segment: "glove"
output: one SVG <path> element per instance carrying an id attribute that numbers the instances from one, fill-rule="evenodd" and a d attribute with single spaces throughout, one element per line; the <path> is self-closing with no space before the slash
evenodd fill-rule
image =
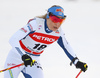
<path id="1" fill-rule="evenodd" d="M 30 65 L 32 68 L 33 63 L 32 58 L 26 54 L 22 56 L 22 60 L 24 61 L 24 64 L 27 68 L 27 65 Z"/>
<path id="2" fill-rule="evenodd" d="M 76 63 L 76 68 L 80 68 L 81 70 L 85 72 L 86 71 L 88 67 L 87 64 L 79 61 Z"/>

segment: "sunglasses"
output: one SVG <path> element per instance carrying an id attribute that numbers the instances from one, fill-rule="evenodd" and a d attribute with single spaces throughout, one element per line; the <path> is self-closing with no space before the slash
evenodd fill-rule
<path id="1" fill-rule="evenodd" d="M 66 17 L 67 16 L 61 17 L 56 16 L 51 13 L 50 12 L 49 17 L 51 20 L 52 21 L 55 23 L 59 23 L 58 22 L 61 24 L 62 24 Z"/>

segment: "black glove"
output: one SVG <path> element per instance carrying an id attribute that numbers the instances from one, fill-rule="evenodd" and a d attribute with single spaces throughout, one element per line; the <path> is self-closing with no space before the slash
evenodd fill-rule
<path id="1" fill-rule="evenodd" d="M 24 64 L 27 68 L 27 65 L 30 65 L 32 68 L 33 63 L 32 58 L 26 54 L 22 56 L 22 60 L 24 61 Z"/>
<path id="2" fill-rule="evenodd" d="M 87 64 L 82 62 L 78 61 L 76 65 L 76 68 L 80 68 L 81 70 L 85 72 L 86 71 L 88 67 Z"/>

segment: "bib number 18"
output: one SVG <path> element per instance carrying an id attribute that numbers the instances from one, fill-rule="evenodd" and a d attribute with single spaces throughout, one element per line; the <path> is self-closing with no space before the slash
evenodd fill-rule
<path id="1" fill-rule="evenodd" d="M 34 44 L 36 45 L 32 48 L 34 49 L 41 50 L 47 47 L 47 45 L 46 45 Z"/>

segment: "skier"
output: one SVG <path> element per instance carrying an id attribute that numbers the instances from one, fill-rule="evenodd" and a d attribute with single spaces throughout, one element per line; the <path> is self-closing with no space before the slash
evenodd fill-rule
<path id="1" fill-rule="evenodd" d="M 64 51 L 71 61 L 71 65 L 72 63 L 77 67 L 75 68 L 80 68 L 81 70 L 85 72 L 87 69 L 87 64 L 80 61 L 79 60 L 73 51 L 71 47 L 67 41 L 66 40 L 64 36 L 64 34 L 61 28 L 61 24 L 62 24 L 66 17 L 64 14 L 64 10 L 61 6 L 55 5 L 51 7 L 50 7 L 45 15 L 36 17 L 33 19 L 29 20 L 28 24 L 23 27 L 16 32 L 10 39 L 9 42 L 12 47 L 12 48 L 9 53 L 6 60 L 5 64 L 5 68 L 9 68 L 10 67 L 21 63 L 24 62 L 24 66 L 21 66 L 4 72 L 4 78 L 18 78 L 19 73 L 22 72 L 25 78 L 44 78 L 42 68 L 40 62 L 40 56 L 47 47 L 56 41 Z M 36 61 L 33 63 L 32 59 Z"/>

